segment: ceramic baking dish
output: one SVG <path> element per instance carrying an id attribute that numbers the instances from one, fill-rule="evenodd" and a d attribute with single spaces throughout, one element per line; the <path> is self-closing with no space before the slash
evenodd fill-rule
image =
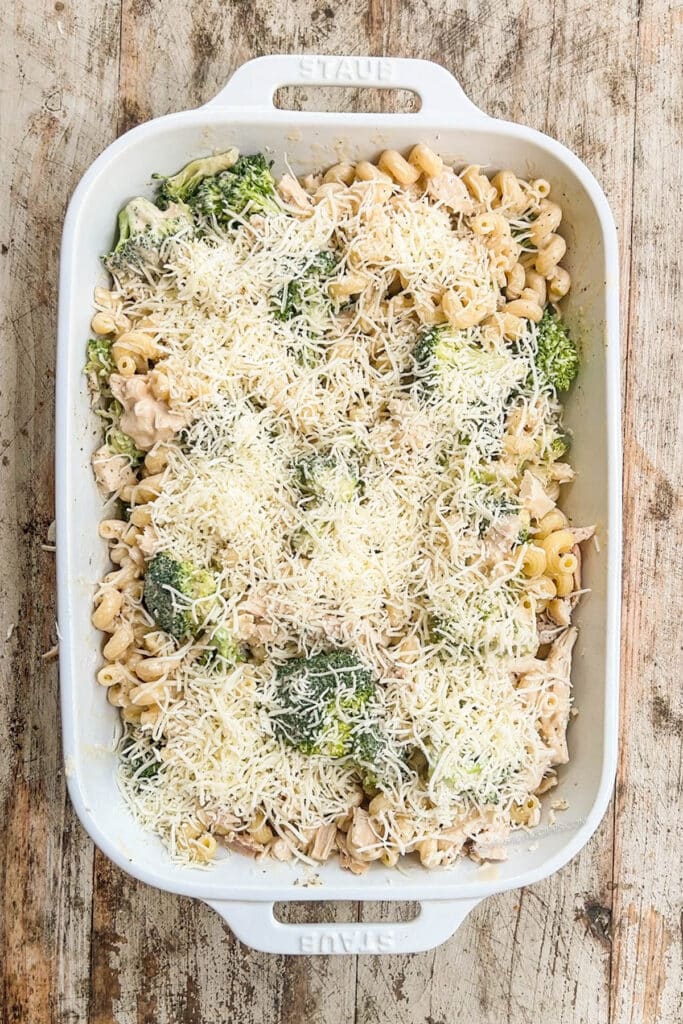
<path id="1" fill-rule="evenodd" d="M 121 868 L 152 886 L 205 900 L 222 916 L 241 940 L 260 950 L 283 953 L 409 952 L 432 948 L 452 934 L 469 911 L 487 895 L 536 882 L 560 868 L 584 846 L 604 814 L 611 792 L 616 761 L 620 582 L 620 427 L 617 242 L 612 215 L 600 186 L 579 159 L 560 144 L 527 127 L 491 119 L 475 107 L 445 68 L 419 59 L 291 56 L 262 57 L 242 65 L 217 97 L 199 109 L 166 116 L 134 129 L 109 146 L 84 175 L 69 206 L 63 237 L 60 286 L 57 429 L 58 587 L 64 756 L 70 795 L 81 821 L 98 846 Z M 117 210 L 133 195 L 152 193 L 152 171 L 172 172 L 194 157 L 236 145 L 243 151 L 270 150 L 281 172 L 284 156 L 298 174 L 339 160 L 374 157 L 385 147 L 403 149 L 418 141 L 429 144 L 451 163 L 477 162 L 489 169 L 511 168 L 523 177 L 547 177 L 565 213 L 562 229 L 570 246 L 567 262 L 574 283 L 565 313 L 583 347 L 583 370 L 568 402 L 566 420 L 576 433 L 571 456 L 579 476 L 566 495 L 566 508 L 577 523 L 597 523 L 601 551 L 586 551 L 584 579 L 593 592 L 580 606 L 573 678 L 579 715 L 569 729 L 570 763 L 562 769 L 556 795 L 570 804 L 557 823 L 513 835 L 507 862 L 481 867 L 465 859 L 452 870 L 430 872 L 414 862 L 394 871 L 375 865 L 360 879 L 331 863 L 319 868 L 320 885 L 302 887 L 303 866 L 257 861 L 231 854 L 208 872 L 173 865 L 158 839 L 137 826 L 124 805 L 114 780 L 118 714 L 94 679 L 100 661 L 101 635 L 90 625 L 92 590 L 107 568 L 106 546 L 96 534 L 103 507 L 91 474 L 90 455 L 97 444 L 97 426 L 89 408 L 83 364 L 95 285 L 107 283 L 98 257 L 110 247 Z M 283 85 L 336 85 L 411 89 L 421 97 L 421 111 L 407 115 L 286 112 L 273 106 L 274 90 Z M 282 924 L 272 915 L 275 900 L 418 900 L 420 914 L 408 923 Z"/>

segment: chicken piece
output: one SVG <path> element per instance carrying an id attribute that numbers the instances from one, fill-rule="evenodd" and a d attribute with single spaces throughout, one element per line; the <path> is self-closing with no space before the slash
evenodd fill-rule
<path id="1" fill-rule="evenodd" d="M 256 858 L 263 855 L 266 850 L 266 846 L 254 840 L 246 833 L 239 833 L 233 838 L 226 842 L 226 846 L 231 850 L 247 856 Z"/>
<path id="2" fill-rule="evenodd" d="M 571 623 L 571 605 L 569 599 L 556 599 L 550 603 L 547 613 L 552 622 L 561 627 L 568 627 Z"/>
<path id="3" fill-rule="evenodd" d="M 556 481 L 561 484 L 572 481 L 575 477 L 576 473 L 572 466 L 567 463 L 559 462 L 555 462 L 550 466 L 549 473 L 551 479 Z"/>
<path id="4" fill-rule="evenodd" d="M 570 709 L 570 682 L 572 650 L 577 639 L 577 629 L 569 628 L 553 641 L 550 652 L 544 663 L 544 680 L 551 679 L 551 685 L 544 690 L 557 698 L 557 710 L 541 719 L 540 732 L 551 754 L 551 764 L 564 764 L 569 760 L 566 738 L 566 732 Z"/>
<path id="5" fill-rule="evenodd" d="M 352 856 L 348 848 L 348 837 L 343 831 L 337 831 L 336 843 L 339 854 L 339 861 L 342 868 L 349 870 L 356 875 L 364 874 L 369 869 L 369 862 L 359 860 Z"/>
<path id="6" fill-rule="evenodd" d="M 281 179 L 277 187 L 279 194 L 286 203 L 304 212 L 309 212 L 312 208 L 312 202 L 311 197 L 305 190 L 295 177 L 286 173 Z"/>
<path id="7" fill-rule="evenodd" d="M 130 437 L 139 449 L 148 452 L 158 441 L 168 441 L 187 425 L 188 420 L 186 414 L 170 410 L 166 401 L 155 398 L 151 391 L 148 374 L 138 374 L 128 377 L 113 373 L 110 378 L 110 385 L 113 396 L 120 402 L 124 409 L 120 422 L 120 429 Z"/>
<path id="8" fill-rule="evenodd" d="M 523 525 L 520 515 L 509 515 L 495 522 L 487 532 L 485 546 L 487 560 L 495 565 L 502 562 L 517 542 Z"/>
<path id="9" fill-rule="evenodd" d="M 293 851 L 290 845 L 282 838 L 278 837 L 269 847 L 269 854 L 278 861 L 288 861 L 292 859 L 293 855 Z"/>
<path id="10" fill-rule="evenodd" d="M 380 858 L 383 850 L 379 844 L 378 837 L 372 827 L 370 817 L 367 811 L 357 806 L 353 812 L 352 822 L 347 834 L 347 848 L 350 855 L 356 859 L 363 861 L 372 861 Z M 369 850 L 368 847 L 377 847 Z"/>
<path id="11" fill-rule="evenodd" d="M 329 858 L 335 847 L 335 843 L 337 834 L 337 827 L 335 823 L 320 825 L 316 830 L 315 836 L 309 849 L 308 854 L 312 859 L 323 862 Z"/>
<path id="12" fill-rule="evenodd" d="M 509 836 L 505 830 L 497 829 L 483 829 L 472 843 L 469 852 L 470 858 L 480 863 L 484 861 L 492 861 L 499 862 L 507 859 L 507 849 L 505 844 Z"/>
<path id="13" fill-rule="evenodd" d="M 526 470 L 523 475 L 519 493 L 519 498 L 523 507 L 528 510 L 532 517 L 540 520 L 555 507 L 555 502 L 548 497 L 541 481 L 531 471 Z"/>
<path id="14" fill-rule="evenodd" d="M 92 455 L 92 464 L 96 479 L 101 488 L 108 493 L 120 492 L 126 485 L 133 485 L 137 482 L 135 475 L 131 468 L 129 459 L 122 455 L 112 455 L 105 444 Z"/>
<path id="15" fill-rule="evenodd" d="M 571 531 L 577 544 L 580 544 L 590 539 L 594 536 L 596 528 L 595 525 L 581 528 L 571 528 Z"/>
<path id="16" fill-rule="evenodd" d="M 428 180 L 426 190 L 429 196 L 436 202 L 440 202 L 454 212 L 468 214 L 473 212 L 473 202 L 464 183 L 455 173 L 452 169 L 445 168 L 442 172 Z"/>
<path id="17" fill-rule="evenodd" d="M 197 816 L 206 829 L 209 829 L 219 836 L 231 836 L 240 823 L 238 818 L 226 811 L 218 811 L 205 808 L 198 808 L 197 812 Z"/>
<path id="18" fill-rule="evenodd" d="M 138 546 L 147 560 L 151 558 L 158 552 L 160 542 L 155 527 L 150 524 L 144 527 L 138 541 Z"/>
<path id="19" fill-rule="evenodd" d="M 564 631 L 553 639 L 548 657 L 544 660 L 532 659 L 536 662 L 521 675 L 516 689 L 529 692 L 529 703 L 538 703 L 545 694 L 553 694 L 557 699 L 557 708 L 551 713 L 544 715 L 540 722 L 540 733 L 545 742 L 549 755 L 549 765 L 562 764 L 568 761 L 566 733 L 570 710 L 570 690 L 571 656 L 577 635 L 577 629 L 573 627 Z"/>

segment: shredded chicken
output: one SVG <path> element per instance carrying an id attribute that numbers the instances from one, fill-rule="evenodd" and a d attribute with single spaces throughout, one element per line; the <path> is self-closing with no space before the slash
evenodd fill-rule
<path id="1" fill-rule="evenodd" d="M 446 168 L 442 172 L 428 180 L 426 189 L 429 196 L 436 201 L 442 203 L 454 212 L 459 213 L 471 213 L 473 209 L 473 204 L 466 187 L 462 180 L 450 169 Z"/>
<path id="2" fill-rule="evenodd" d="M 153 397 L 147 374 L 138 374 L 128 377 L 112 373 L 110 380 L 112 395 L 125 407 L 120 422 L 120 429 L 130 437 L 141 451 L 149 451 L 158 441 L 167 441 L 187 425 L 187 418 L 184 414 L 170 410 L 167 402 Z"/>
<path id="3" fill-rule="evenodd" d="M 227 812 L 221 811 L 216 811 L 201 807 L 197 809 L 197 817 L 204 826 L 212 831 L 217 835 L 224 836 L 232 835 L 240 823 L 238 818 Z"/>
<path id="4" fill-rule="evenodd" d="M 559 462 L 554 462 L 550 468 L 550 478 L 560 483 L 566 483 L 572 481 L 575 477 L 576 473 L 572 466 L 567 463 Z"/>
<path id="5" fill-rule="evenodd" d="M 310 196 L 293 175 L 285 174 L 280 181 L 278 185 L 278 191 L 285 202 L 299 209 L 299 210 L 308 212 L 312 206 L 312 201 Z"/>
<path id="6" fill-rule="evenodd" d="M 555 506 L 555 502 L 547 495 L 540 479 L 527 469 L 522 478 L 519 493 L 519 498 L 523 508 L 528 510 L 532 517 L 540 519 L 551 511 Z"/>
<path id="7" fill-rule="evenodd" d="M 149 559 L 155 555 L 159 549 L 160 544 L 158 536 L 153 525 L 147 525 L 144 528 L 138 540 L 138 546 L 146 558 Z"/>
<path id="8" fill-rule="evenodd" d="M 337 833 L 337 826 L 333 823 L 322 825 L 316 830 L 315 836 L 309 850 L 309 856 L 313 859 L 319 861 L 326 861 L 334 850 Z"/>
<path id="9" fill-rule="evenodd" d="M 241 854 L 255 858 L 264 854 L 266 850 L 266 846 L 253 840 L 248 834 L 241 833 L 233 838 L 226 842 L 226 846 L 230 849 Z"/>
<path id="10" fill-rule="evenodd" d="M 566 732 L 570 708 L 570 689 L 571 655 L 578 634 L 575 627 L 563 631 L 553 642 L 547 658 L 543 661 L 539 661 L 537 667 L 520 679 L 520 687 L 532 690 L 538 689 L 541 684 L 551 681 L 550 686 L 545 686 L 545 692 L 554 694 L 558 700 L 558 708 L 554 713 L 541 721 L 540 731 L 551 754 L 551 764 L 565 764 L 568 760 Z"/>
<path id="11" fill-rule="evenodd" d="M 364 874 L 369 869 L 369 862 L 360 860 L 353 856 L 349 850 L 348 843 L 348 835 L 341 831 L 337 831 L 336 843 L 339 853 L 339 861 L 342 868 L 349 870 L 356 875 Z"/>
<path id="12" fill-rule="evenodd" d="M 588 540 L 594 536 L 596 528 L 595 525 L 581 528 L 572 528 L 571 532 L 572 532 L 576 544 L 580 544 Z"/>
<path id="13" fill-rule="evenodd" d="M 282 861 L 287 861 L 291 860 L 294 854 L 291 846 L 282 838 L 278 838 L 273 841 L 268 850 L 269 854 L 277 860 Z"/>
<path id="14" fill-rule="evenodd" d="M 112 455 L 106 445 L 96 451 L 92 457 L 93 468 L 98 484 L 108 493 L 118 493 L 125 485 L 132 485 L 136 484 L 136 478 L 131 466 L 129 459 L 122 455 Z"/>
<path id="15" fill-rule="evenodd" d="M 553 622 L 562 627 L 568 627 L 571 623 L 571 606 L 569 600 L 565 599 L 558 599 L 553 603 L 551 608 L 548 613 Z"/>
<path id="16" fill-rule="evenodd" d="M 352 821 L 346 838 L 348 851 L 351 856 L 362 861 L 371 861 L 381 858 L 382 849 L 378 843 L 378 838 L 373 829 L 368 811 L 358 807 L 354 809 Z M 368 848 L 374 846 L 379 848 L 373 849 Z"/>
<path id="17" fill-rule="evenodd" d="M 494 562 L 507 556 L 519 537 L 523 525 L 519 515 L 510 515 L 494 523 L 488 532 L 486 539 L 486 556 L 489 561 Z"/>
<path id="18" fill-rule="evenodd" d="M 503 861 L 507 859 L 507 850 L 505 844 L 508 838 L 508 832 L 503 829 L 497 829 L 489 827 L 482 830 L 472 843 L 469 855 L 474 861 Z"/>

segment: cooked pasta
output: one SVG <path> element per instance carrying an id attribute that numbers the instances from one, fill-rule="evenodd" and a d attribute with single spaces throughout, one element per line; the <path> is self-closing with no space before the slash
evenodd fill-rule
<path id="1" fill-rule="evenodd" d="M 569 289 L 560 211 L 543 179 L 527 182 L 505 168 L 490 178 L 475 164 L 458 173 L 422 142 L 407 153 L 385 150 L 376 161 L 341 162 L 318 174 L 275 182 L 265 158 L 228 151 L 193 163 L 161 183 L 154 201 L 133 199 L 120 214 L 120 242 L 104 259 L 112 286 L 97 289 L 86 368 L 105 438 L 92 459 L 97 481 L 121 508 L 99 525 L 114 564 L 95 595 L 92 623 L 106 634 L 97 678 L 124 719 L 118 780 L 134 814 L 162 838 L 176 859 L 206 866 L 225 848 L 248 855 L 319 862 L 337 854 L 341 865 L 360 874 L 374 861 L 392 867 L 409 854 L 429 868 L 449 866 L 462 856 L 500 860 L 510 829 L 535 827 L 542 811 L 538 796 L 557 782 L 553 767 L 567 760 L 573 608 L 581 590 L 579 544 L 592 530 L 576 531 L 556 505 L 561 485 L 572 480 L 558 394 L 570 388 L 579 358 L 555 305 Z"/>

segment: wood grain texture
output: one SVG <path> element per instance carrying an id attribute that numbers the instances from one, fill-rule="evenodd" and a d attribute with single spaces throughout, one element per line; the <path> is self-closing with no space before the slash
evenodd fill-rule
<path id="1" fill-rule="evenodd" d="M 676 552 L 683 525 L 680 342 L 683 213 L 678 195 L 683 159 L 682 8 L 662 0 L 530 4 L 517 0 L 300 0 L 273 4 L 264 0 L 123 0 L 119 2 L 20 0 L 2 15 L 0 150 L 3 162 L 0 244 L 3 355 L 0 370 L 0 491 L 5 498 L 0 530 L 0 751 L 0 876 L 3 894 L 0 1021 L 11 1024 L 218 1024 L 229 1021 L 305 1024 L 499 1024 L 680 1024 L 681 1014 L 681 760 L 683 721 L 679 672 L 683 639 L 675 609 L 683 574 Z M 545 130 L 577 152 L 602 182 L 617 218 L 621 242 L 624 341 L 626 530 L 623 739 L 615 804 L 591 842 L 567 868 L 536 886 L 486 900 L 442 948 L 413 957 L 283 958 L 254 953 L 237 942 L 215 914 L 202 904 L 152 890 L 124 875 L 93 848 L 76 822 L 65 795 L 58 742 L 56 670 L 40 656 L 55 642 L 52 557 L 40 548 L 52 516 L 52 447 L 55 304 L 59 236 L 66 201 L 82 171 L 116 134 L 149 118 L 211 99 L 239 63 L 265 52 L 299 51 L 423 55 L 453 70 L 474 102 L 492 114 Z M 290 920 L 381 918 L 386 907 L 288 907 Z M 378 98 L 347 91 L 333 100 L 347 109 L 377 109 Z M 332 101 L 332 94 L 303 90 L 294 99 L 303 107 Z M 383 95 L 379 107 L 390 110 L 396 98 Z"/>
<path id="2" fill-rule="evenodd" d="M 66 203 L 79 177 L 111 137 L 115 127 L 118 62 L 119 14 L 115 3 L 100 11 L 89 5 L 19 3 L 4 6 L 0 64 L 2 107 L 0 150 L 3 157 L 0 241 L 2 358 L 0 372 L 0 492 L 3 512 L 0 523 L 0 878 L 3 912 L 0 931 L 3 1022 L 80 1022 L 87 1019 L 93 852 L 66 799 L 58 730 L 59 713 L 56 661 L 40 657 L 56 643 L 53 555 L 41 549 L 54 515 L 52 449 L 56 298 L 60 234 Z"/>
<path id="3" fill-rule="evenodd" d="M 628 457 L 625 466 L 626 504 L 625 590 L 624 603 L 627 627 L 623 644 L 625 686 L 622 707 L 622 729 L 628 741 L 622 744 L 616 791 L 612 1005 L 615 1024 L 683 1019 L 683 987 L 681 964 L 683 869 L 681 822 L 683 818 L 683 700 L 680 674 L 683 639 L 677 614 L 683 590 L 683 562 L 677 553 L 664 574 L 658 568 L 669 549 L 678 551 L 683 519 L 681 484 L 683 473 L 680 313 L 683 258 L 679 244 L 667 241 L 683 234 L 683 210 L 680 203 L 671 204 L 670 184 L 683 176 L 683 76 L 680 55 L 683 38 L 683 8 L 647 1 L 641 7 L 637 46 L 637 79 L 633 185 L 634 200 L 630 253 L 632 286 L 629 294 L 625 425 Z"/>

